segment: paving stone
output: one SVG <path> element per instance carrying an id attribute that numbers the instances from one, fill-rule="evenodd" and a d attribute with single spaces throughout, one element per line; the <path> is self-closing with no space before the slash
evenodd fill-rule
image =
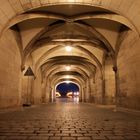
<path id="1" fill-rule="evenodd" d="M 70 133 L 75 133 L 75 131 L 71 130 L 67 130 L 69 131 L 62 131 L 62 133 L 67 133 L 72 134 Z"/>
<path id="2" fill-rule="evenodd" d="M 100 136 L 97 134 L 93 134 L 89 133 L 91 134 L 88 133 L 86 134 L 82 134 L 85 136 L 93 137 L 92 136 L 96 137 Z"/>
<path id="3" fill-rule="evenodd" d="M 69 134 L 68 133 L 64 133 L 58 134 L 56 132 L 55 136 L 59 136 L 64 137 L 65 136 L 69 136 Z"/>
<path id="4" fill-rule="evenodd" d="M 48 140 L 61 140 L 61 137 L 50 137 L 50 139 Z"/>
<path id="5" fill-rule="evenodd" d="M 80 134 L 76 133 L 75 134 L 71 134 L 71 136 L 76 137 L 82 137 L 84 135 L 82 134 L 78 133 Z"/>
<path id="6" fill-rule="evenodd" d="M 115 113 L 110 109 L 104 109 L 98 108 L 94 106 L 88 106 L 90 105 L 80 103 L 80 104 L 67 103 L 67 104 L 63 103 L 59 104 L 50 104 L 38 106 L 31 108 L 25 109 L 21 111 L 20 110 L 12 112 L 7 112 L 0 114 L 0 140 L 57 140 L 112 140 L 140 140 L 140 118 L 131 114 L 115 112 Z"/>
<path id="7" fill-rule="evenodd" d="M 60 134 L 60 131 L 56 130 L 58 131 L 53 130 L 55 131 L 52 130 L 50 131 L 49 132 L 49 133 Z"/>
<path id="8" fill-rule="evenodd" d="M 92 139 L 95 140 L 106 140 L 108 139 L 104 136 L 92 136 Z M 118 138 L 118 140 L 119 140 L 119 139 Z"/>
<path id="9" fill-rule="evenodd" d="M 0 136 L 0 140 L 5 140 L 6 138 L 6 136 Z"/>
<path id="10" fill-rule="evenodd" d="M 79 137 L 76 139 L 81 140 L 91 140 L 91 137 Z"/>
<path id="11" fill-rule="evenodd" d="M 28 140 L 49 140 L 49 137 L 38 136 L 34 136 L 32 137 L 28 137 Z"/>
<path id="12" fill-rule="evenodd" d="M 130 136 L 124 136 L 124 139 L 129 140 L 139 140 L 140 137 L 138 136 L 133 136 L 133 134 Z M 139 137 L 139 138 L 138 139 L 138 137 Z"/>
<path id="13" fill-rule="evenodd" d="M 108 136 L 106 137 L 110 140 L 124 140 L 126 139 L 122 136 Z"/>
<path id="14" fill-rule="evenodd" d="M 27 138 L 27 136 L 10 136 L 12 137 L 7 137 L 4 139 L 9 140 L 26 140 Z"/>
<path id="15" fill-rule="evenodd" d="M 62 140 L 76 140 L 76 137 L 62 137 Z"/>

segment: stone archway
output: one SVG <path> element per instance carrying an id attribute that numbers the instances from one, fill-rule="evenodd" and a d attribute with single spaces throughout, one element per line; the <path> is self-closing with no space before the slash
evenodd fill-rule
<path id="1" fill-rule="evenodd" d="M 81 88 L 80 90 L 79 87 L 80 89 L 79 85 L 78 85 L 74 82 L 67 80 L 62 82 L 61 82 L 56 85 L 56 89 L 55 87 L 57 94 L 58 92 L 60 96 L 56 96 L 56 101 L 59 102 L 71 102 L 78 103 L 79 101 L 79 96 Z"/>

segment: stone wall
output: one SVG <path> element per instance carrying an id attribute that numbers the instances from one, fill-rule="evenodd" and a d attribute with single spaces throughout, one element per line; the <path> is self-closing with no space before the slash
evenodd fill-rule
<path id="1" fill-rule="evenodd" d="M 140 111 L 140 87 L 139 89 L 140 83 L 140 41 L 139 37 L 135 35 L 132 31 L 129 31 L 121 44 L 117 60 L 118 69 L 119 79 L 119 93 L 117 94 L 118 102 L 117 104 L 118 106 L 132 109 L 139 109 Z"/>
<path id="2" fill-rule="evenodd" d="M 42 96 L 42 83 L 41 72 L 42 71 L 38 70 L 35 76 L 36 76 L 35 80 L 33 82 L 33 99 L 34 97 L 33 101 L 34 99 L 34 104 L 39 104 L 43 101 Z"/>
<path id="3" fill-rule="evenodd" d="M 21 57 L 18 44 L 17 41 L 17 32 L 12 30 L 8 30 L 8 31 L 4 33 L 2 37 L 0 39 L 0 108 L 11 107 L 17 106 L 20 105 L 21 89 Z"/>
<path id="4" fill-rule="evenodd" d="M 23 72 L 22 73 L 22 99 L 21 97 L 22 104 L 29 104 L 33 103 L 33 97 L 32 92 L 33 92 L 32 88 L 34 77 L 31 76 L 27 77 L 29 76 L 24 76 L 25 73 L 30 66 L 33 71 L 34 71 L 33 66 L 33 61 L 31 55 L 27 58 L 27 59 L 25 63 L 25 68 Z"/>
<path id="5" fill-rule="evenodd" d="M 97 69 L 95 77 L 95 87 L 94 100 L 95 103 L 102 103 L 102 98 L 104 93 L 103 92 L 103 76 L 102 78 L 101 73 L 99 69 Z"/>
<path id="6" fill-rule="evenodd" d="M 96 88 L 95 79 L 95 75 L 91 75 L 90 79 L 89 77 L 90 85 L 89 84 L 90 88 L 90 102 L 94 102 L 93 103 L 95 102 L 94 93 L 96 96 Z"/>
<path id="7" fill-rule="evenodd" d="M 115 72 L 113 70 L 113 63 L 111 58 L 110 57 L 106 57 L 105 64 L 105 104 L 114 104 L 115 98 L 115 89 L 116 91 L 115 86 Z"/>

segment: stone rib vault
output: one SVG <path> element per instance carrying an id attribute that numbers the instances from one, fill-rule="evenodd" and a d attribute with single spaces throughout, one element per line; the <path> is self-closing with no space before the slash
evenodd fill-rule
<path id="1" fill-rule="evenodd" d="M 55 100 L 55 94 L 56 86 L 60 83 L 67 80 L 77 84 L 79 86 L 80 92 L 79 98 L 81 102 L 109 105 L 115 105 L 119 108 L 123 108 L 131 110 L 140 110 L 140 87 L 140 35 L 140 0 L 66 0 L 0 0 L 0 82 L 0 108 L 16 107 L 21 106 L 24 104 L 36 104 L 47 103 L 52 100 Z M 23 76 L 29 66 L 34 71 L 34 76 L 31 77 Z M 70 70 L 66 70 L 66 66 L 70 66 Z"/>

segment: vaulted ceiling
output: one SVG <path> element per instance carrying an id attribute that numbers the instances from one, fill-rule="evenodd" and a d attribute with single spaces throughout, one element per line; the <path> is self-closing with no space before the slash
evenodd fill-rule
<path id="1" fill-rule="evenodd" d="M 112 60 L 115 56 L 115 52 L 117 48 L 117 42 L 121 31 L 128 30 L 132 30 L 137 33 L 137 29 L 131 21 L 122 14 L 120 14 L 111 8 L 107 8 L 100 6 L 96 6 L 84 4 L 79 3 L 75 1 L 67 1 L 64 3 L 52 1 L 52 4 L 49 5 L 45 4 L 43 6 L 43 1 L 36 0 L 31 2 L 20 1 L 20 3 L 12 1 L 9 1 L 9 3 L 16 13 L 21 12 L 14 17 L 10 20 L 4 30 L 11 28 L 12 30 L 16 30 L 19 34 L 22 44 L 20 49 L 23 51 L 23 65 L 25 65 L 30 55 L 32 57 L 35 70 L 41 69 L 42 73 L 47 77 L 63 77 L 60 79 L 66 79 L 65 76 L 70 75 L 73 80 L 76 77 L 83 80 L 90 76 L 95 74 L 97 68 L 102 72 L 103 65 L 105 56 L 108 55 L 112 57 Z M 66 70 L 66 66 L 70 66 L 72 68 L 70 70 Z M 66 46 L 69 46 L 71 50 L 69 51 L 66 50 Z M 39 5 L 40 2 L 42 5 L 33 7 L 32 8 L 33 4 Z M 23 7 L 24 11 L 21 10 Z"/>

